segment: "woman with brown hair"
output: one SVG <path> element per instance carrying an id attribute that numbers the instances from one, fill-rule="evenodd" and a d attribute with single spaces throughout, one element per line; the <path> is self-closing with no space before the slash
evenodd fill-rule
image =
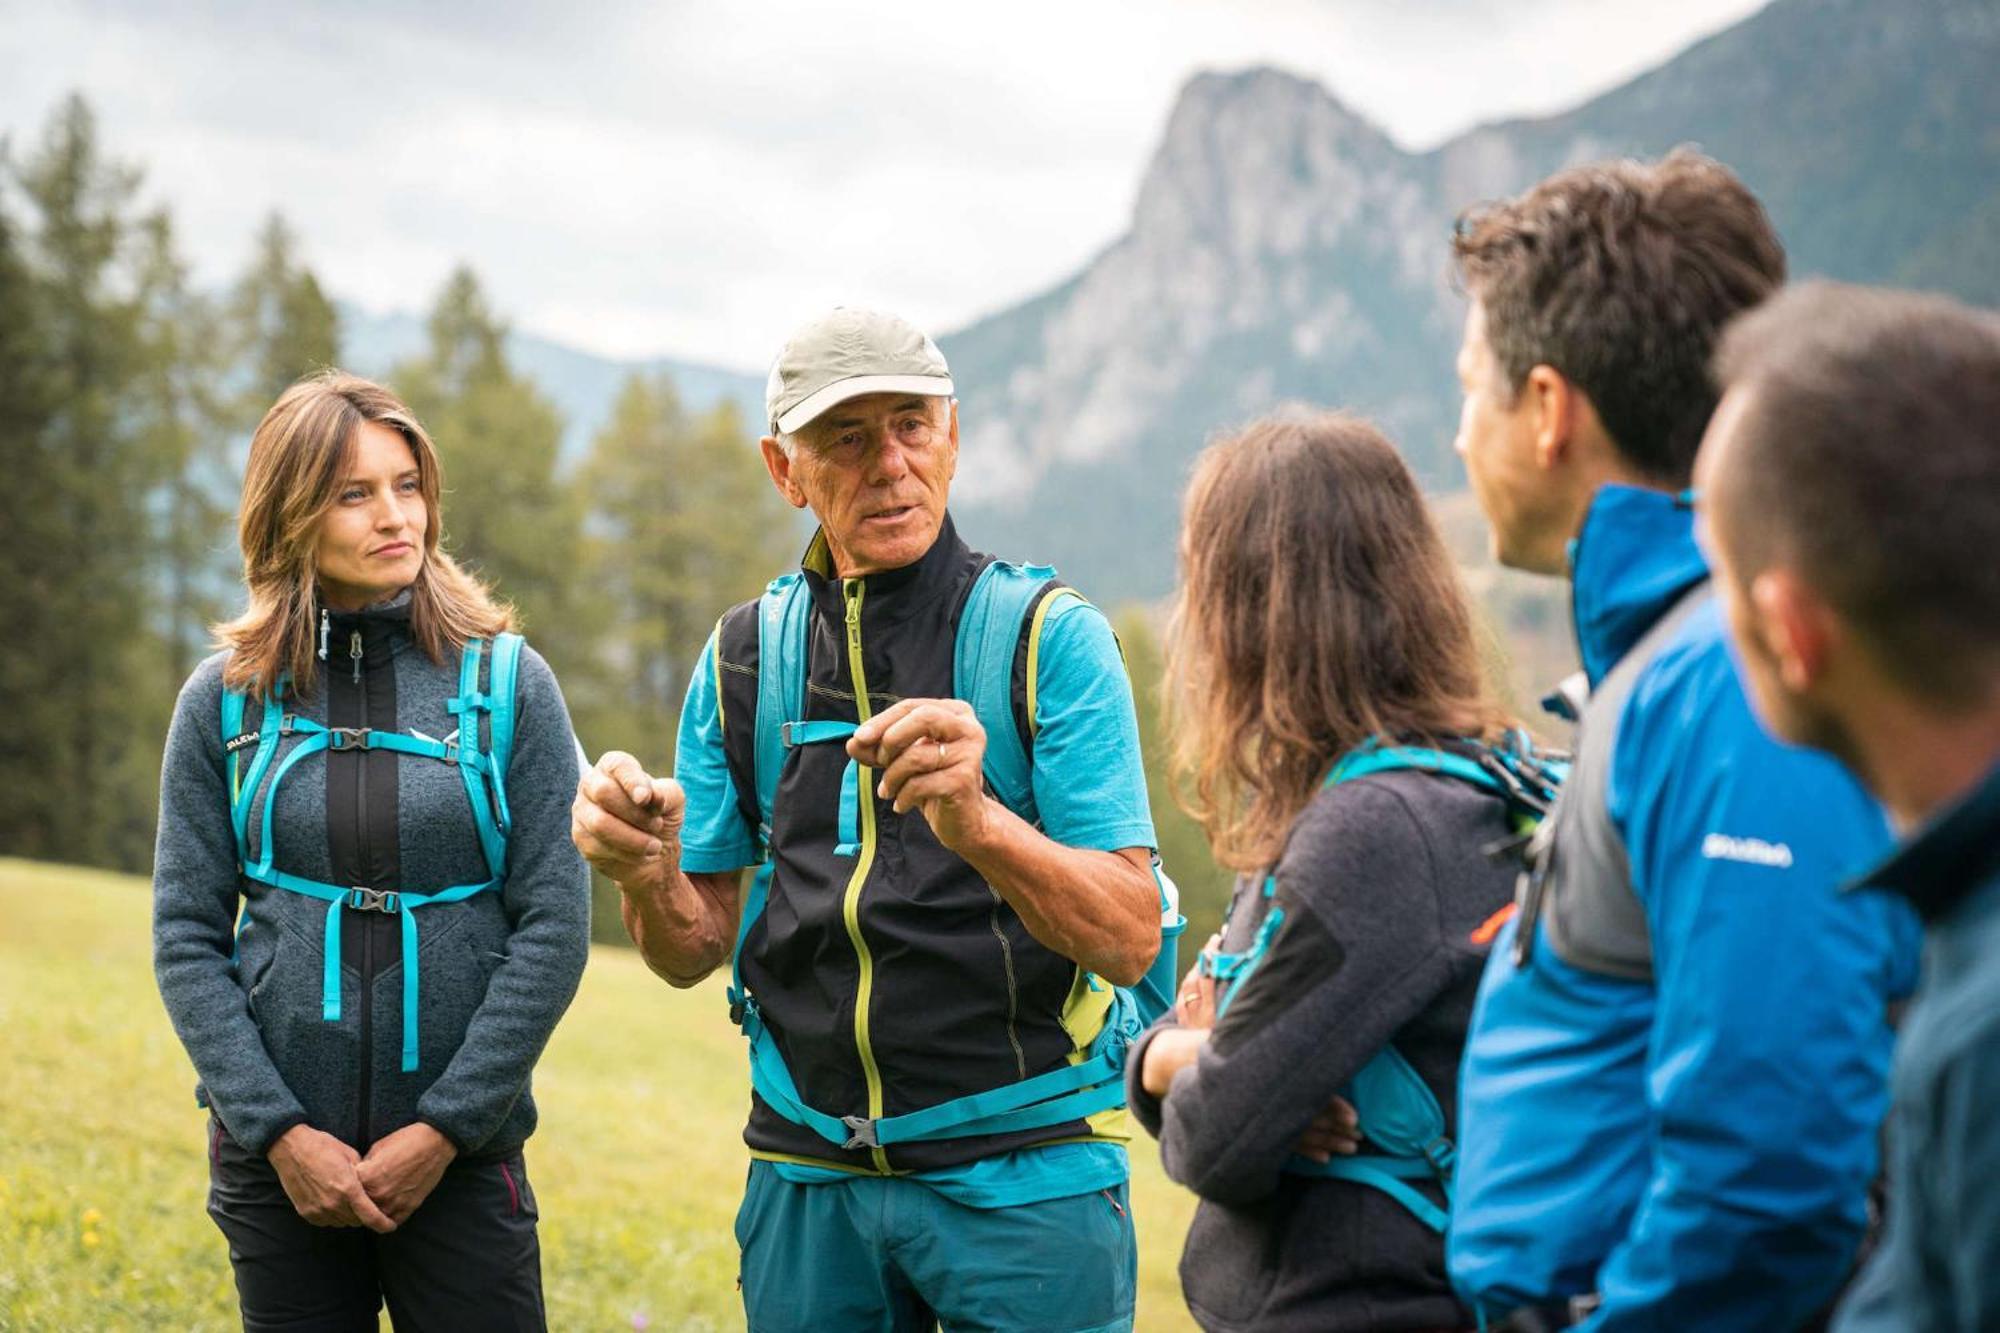
<path id="1" fill-rule="evenodd" d="M 224 649 L 198 666 L 181 692 L 166 746 L 155 873 L 155 964 L 163 1000 L 200 1078 L 196 1099 L 211 1111 L 209 1212 L 228 1240 L 245 1329 L 373 1329 L 384 1300 L 398 1329 L 542 1328 L 537 1215 L 520 1152 L 536 1121 L 529 1074 L 577 986 L 588 951 L 588 874 L 568 839 L 567 807 L 578 776 L 577 747 L 554 675 L 510 630 L 511 613 L 440 547 L 438 455 L 415 416 L 386 387 L 331 371 L 289 388 L 265 416 L 251 443 L 238 525 L 248 609 L 216 630 Z"/>
<path id="2" fill-rule="evenodd" d="M 1202 1196 L 1181 1263 L 1184 1293 L 1205 1329 L 1446 1329 L 1471 1323 L 1446 1279 L 1441 1236 L 1448 1196 L 1456 1069 L 1492 919 L 1507 907 L 1513 874 L 1482 851 L 1517 834 L 1551 793 L 1546 773 L 1488 693 L 1461 585 L 1410 473 L 1382 434 L 1351 416 L 1295 414 L 1266 419 L 1214 445 L 1199 459 L 1185 501 L 1179 598 L 1168 652 L 1175 770 L 1220 862 L 1240 872 L 1227 920 L 1183 986 L 1178 1006 L 1135 1045 L 1127 1066 L 1132 1109 L 1160 1140 L 1167 1172 Z"/>

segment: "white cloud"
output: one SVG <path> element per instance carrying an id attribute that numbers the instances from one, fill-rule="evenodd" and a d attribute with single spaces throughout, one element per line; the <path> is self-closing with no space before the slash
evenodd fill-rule
<path id="1" fill-rule="evenodd" d="M 1649 0 L 1544 0 L 1534 5 L 1402 0 L 1010 0 L 1004 4 L 563 4 L 267 6 L 224 0 L 182 11 L 130 1 L 77 8 L 0 4 L 0 132 L 30 143 L 56 99 L 76 87 L 100 110 L 109 150 L 146 167 L 149 197 L 171 204 L 199 276 L 221 282 L 241 264 L 261 216 L 277 207 L 302 230 L 308 257 L 334 291 L 375 308 L 424 306 L 455 260 L 471 262 L 518 325 L 596 350 L 756 367 L 792 322 L 835 300 L 884 304 L 943 331 L 1064 278 L 1120 232 L 1177 88 L 1194 69 L 1270 62 L 1315 77 L 1406 145 L 1425 148 L 1485 118 L 1555 111 L 1608 87 L 1755 8 L 1757 0 L 1684 0 L 1669 13 Z"/>

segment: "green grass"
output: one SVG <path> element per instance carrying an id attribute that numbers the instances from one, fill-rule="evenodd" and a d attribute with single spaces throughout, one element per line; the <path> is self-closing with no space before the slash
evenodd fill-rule
<path id="1" fill-rule="evenodd" d="M 0 858 L 0 1221 L 0 1330 L 218 1329 L 237 1326 L 225 1245 L 205 1214 L 204 1114 L 192 1104 L 193 1074 L 157 1000 L 149 954 L 149 885 L 133 877 Z M 732 1222 L 747 1162 L 739 1135 L 748 1092 L 742 1043 L 727 1019 L 718 984 L 678 993 L 652 977 L 630 950 L 597 949 L 579 995 L 536 1074 L 543 1125 L 529 1147 L 529 1166 L 542 1212 L 544 1278 L 552 1329 L 740 1329 Z M 1188 1329 L 1174 1268 L 1194 1200 L 1162 1177 L 1151 1143 L 1135 1143 L 1133 1192 L 1141 1245 L 1139 1327 Z"/>

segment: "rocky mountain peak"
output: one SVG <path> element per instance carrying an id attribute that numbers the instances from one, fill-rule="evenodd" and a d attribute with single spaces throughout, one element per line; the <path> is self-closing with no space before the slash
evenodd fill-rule
<path id="1" fill-rule="evenodd" d="M 1262 66 L 1239 71 L 1198 73 L 1182 89 L 1139 191 L 1132 230 L 1136 236 L 1245 252 L 1286 244 L 1302 234 L 1297 225 L 1287 226 L 1271 201 L 1295 197 L 1303 204 L 1339 207 L 1338 194 L 1368 175 L 1401 171 L 1410 160 L 1378 129 L 1315 82 L 1272 67 Z"/>
<path id="2" fill-rule="evenodd" d="M 1793 271 L 1946 290 L 2000 304 L 2000 101 L 2000 6 L 1989 0 L 1780 0 L 1646 73 L 1563 114 L 1484 125 L 1427 154 L 1408 154 L 1316 82 L 1268 67 L 1198 75 L 1185 84 L 1143 178 L 1129 230 L 1069 280 L 943 340 L 966 404 L 958 514 L 969 539 L 1017 558 L 1051 559 L 1098 598 L 1157 595 L 1170 584 L 1179 494 L 1191 456 L 1213 435 L 1290 399 L 1358 410 L 1381 424 L 1429 486 L 1455 487 L 1463 475 L 1449 448 L 1459 399 L 1451 370 L 1463 305 L 1447 283 L 1449 220 L 1470 203 L 1512 193 L 1565 164 L 1618 155 L 1654 156 L 1692 142 L 1736 170 L 1765 203 L 1791 254 Z"/>

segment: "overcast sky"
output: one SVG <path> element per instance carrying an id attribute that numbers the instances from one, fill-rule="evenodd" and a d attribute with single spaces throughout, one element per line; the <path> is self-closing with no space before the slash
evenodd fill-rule
<path id="1" fill-rule="evenodd" d="M 1411 149 L 1426 149 L 1485 119 L 1564 110 L 1759 8 L 1754 0 L 1014 0 L 836 5 L 825 0 L 432 4 L 348 3 L 0 3 L 0 133 L 30 148 L 58 97 L 79 88 L 99 112 L 109 149 L 146 169 L 146 198 L 170 205 L 200 279 L 220 284 L 242 265 L 259 219 L 276 207 L 302 231 L 308 260 L 335 294 L 376 310 L 423 308 L 456 260 L 470 262 L 517 326 L 609 355 L 659 354 L 759 370 L 791 324 L 831 303 L 883 304 L 942 333 L 1062 280 L 1123 231 L 1138 182 L 1181 83 L 1195 70 L 1271 63 L 1312 77 Z"/>

